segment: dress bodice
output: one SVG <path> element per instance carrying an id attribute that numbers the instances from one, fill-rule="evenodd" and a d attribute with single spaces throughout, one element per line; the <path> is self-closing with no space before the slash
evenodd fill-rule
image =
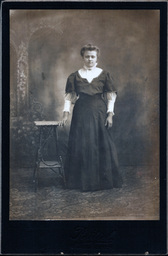
<path id="1" fill-rule="evenodd" d="M 80 95 L 80 93 L 84 93 L 86 94 L 93 95 L 99 93 L 110 92 L 114 92 L 116 91 L 113 84 L 113 80 L 108 72 L 107 72 L 103 70 L 102 71 L 97 77 L 93 78 L 91 82 L 87 82 L 89 81 L 85 78 L 82 78 L 77 70 L 76 72 L 75 72 L 70 75 L 67 80 L 66 89 L 66 93 L 76 92 L 77 95 Z"/>

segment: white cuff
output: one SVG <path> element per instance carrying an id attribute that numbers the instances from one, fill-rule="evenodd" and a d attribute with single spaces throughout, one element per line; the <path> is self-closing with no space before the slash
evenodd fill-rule
<path id="1" fill-rule="evenodd" d="M 65 100 L 63 112 L 69 112 L 70 114 L 71 105 L 71 101 L 67 100 Z"/>
<path id="2" fill-rule="evenodd" d="M 114 116 L 114 106 L 115 100 L 108 100 L 107 105 L 107 113 L 112 112 Z"/>

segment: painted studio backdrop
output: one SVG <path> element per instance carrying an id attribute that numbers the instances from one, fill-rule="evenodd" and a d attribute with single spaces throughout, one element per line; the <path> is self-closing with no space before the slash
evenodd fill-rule
<path id="1" fill-rule="evenodd" d="M 159 214 L 159 73 L 159 11 L 155 10 L 11 10 L 10 15 L 10 219 L 17 219 L 106 219 L 159 219 Z M 110 72 L 114 80 L 118 95 L 115 107 L 115 113 L 113 124 L 113 134 L 118 153 L 119 162 L 124 181 L 123 188 L 114 190 L 85 193 L 74 191 L 67 191 L 63 189 L 56 174 L 42 169 L 39 179 L 39 187 L 35 193 L 33 186 L 33 171 L 40 132 L 33 121 L 61 121 L 63 112 L 65 87 L 67 78 L 70 74 L 82 67 L 83 63 L 80 54 L 81 47 L 88 43 L 96 44 L 101 50 L 98 66 Z M 71 116 L 70 116 L 67 126 L 58 128 L 58 135 L 59 153 L 64 161 L 66 153 Z M 48 158 L 53 158 L 53 146 L 50 142 L 46 153 Z M 102 199 L 106 196 L 106 200 Z"/>

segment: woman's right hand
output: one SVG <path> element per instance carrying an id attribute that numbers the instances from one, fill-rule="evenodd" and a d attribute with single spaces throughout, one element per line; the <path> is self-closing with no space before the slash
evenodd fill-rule
<path id="1" fill-rule="evenodd" d="M 69 112 L 64 111 L 63 114 L 63 118 L 61 122 L 60 121 L 60 126 L 65 126 L 67 122 L 69 114 Z"/>

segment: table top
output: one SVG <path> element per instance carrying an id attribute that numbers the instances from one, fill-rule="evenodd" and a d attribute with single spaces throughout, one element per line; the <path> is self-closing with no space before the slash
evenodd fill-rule
<path id="1" fill-rule="evenodd" d="M 59 126 L 60 125 L 60 121 L 34 121 L 35 125 L 38 126 Z"/>

